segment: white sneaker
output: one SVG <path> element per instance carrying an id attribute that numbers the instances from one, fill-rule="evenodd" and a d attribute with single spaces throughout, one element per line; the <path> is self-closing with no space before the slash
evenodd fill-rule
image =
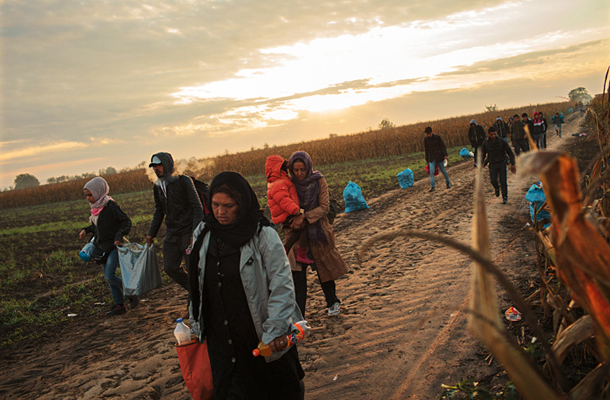
<path id="1" fill-rule="evenodd" d="M 339 302 L 335 302 L 328 310 L 328 315 L 331 316 L 336 316 L 340 314 L 340 304 Z"/>

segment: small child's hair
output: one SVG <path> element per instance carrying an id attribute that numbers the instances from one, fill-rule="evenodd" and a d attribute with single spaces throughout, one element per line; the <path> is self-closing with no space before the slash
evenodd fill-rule
<path id="1" fill-rule="evenodd" d="M 281 170 L 286 171 L 284 172 L 288 172 L 289 163 L 288 160 L 284 160 L 283 164 L 282 162 Z"/>

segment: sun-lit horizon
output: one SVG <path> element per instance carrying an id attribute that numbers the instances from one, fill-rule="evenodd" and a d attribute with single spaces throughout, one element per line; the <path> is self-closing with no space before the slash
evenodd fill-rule
<path id="1" fill-rule="evenodd" d="M 571 89 L 583 86 L 593 95 L 601 92 L 609 51 L 609 4 L 603 0 L 567 1 L 491 1 L 483 6 L 469 0 L 452 2 L 416 1 L 402 6 L 381 0 L 374 9 L 367 3 L 355 3 L 353 8 L 325 3 L 306 8 L 268 1 L 254 4 L 212 2 L 204 4 L 186 2 L 169 5 L 155 1 L 143 5 L 138 2 L 95 4 L 25 1 L 12 1 L 0 4 L 2 59 L 2 103 L 0 125 L 0 187 L 10 187 L 19 173 L 33 173 L 43 184 L 49 178 L 95 171 L 111 166 L 118 169 L 136 166 L 157 151 L 169 151 L 176 159 L 203 158 L 270 145 L 279 145 L 369 130 L 386 117 L 398 125 L 482 112 L 487 104 L 496 104 L 501 110 L 522 105 L 562 101 Z M 263 14 L 267 17 L 265 27 L 258 22 Z"/>

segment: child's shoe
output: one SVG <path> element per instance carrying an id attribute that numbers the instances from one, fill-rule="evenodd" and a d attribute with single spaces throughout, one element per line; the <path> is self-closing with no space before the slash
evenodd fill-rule
<path id="1" fill-rule="evenodd" d="M 299 263 L 310 265 L 314 263 L 314 261 L 308 258 L 307 253 L 307 248 L 300 247 L 299 246 L 297 250 L 296 261 Z"/>

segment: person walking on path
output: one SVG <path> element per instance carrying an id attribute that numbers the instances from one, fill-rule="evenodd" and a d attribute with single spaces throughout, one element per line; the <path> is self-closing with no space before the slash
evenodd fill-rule
<path id="1" fill-rule="evenodd" d="M 526 134 L 525 129 L 525 125 L 520 119 L 519 115 L 515 114 L 513 117 L 513 123 L 511 127 L 511 134 L 513 146 L 515 150 L 516 155 L 519 156 L 521 152 L 525 152 L 529 151 L 529 145 Z"/>
<path id="2" fill-rule="evenodd" d="M 533 130 L 530 132 L 535 143 L 538 149 L 540 150 L 544 149 L 544 122 L 541 118 L 539 113 L 535 111 L 534 115 L 534 119 L 531 121 L 533 125 Z"/>
<path id="3" fill-rule="evenodd" d="M 287 348 L 286 335 L 295 329 L 293 324 L 304 319 L 295 301 L 295 291 L 290 268 L 280 237 L 263 215 L 255 192 L 243 176 L 234 172 L 222 172 L 212 179 L 206 204 L 211 211 L 195 229 L 193 250 L 189 264 L 191 302 L 190 313 L 193 332 L 201 342 L 207 340 L 214 390 L 214 399 L 302 399 L 304 395 L 303 371 L 295 344 Z M 252 352 L 261 341 L 271 347 L 272 354 L 267 357 L 253 357 Z"/>
<path id="4" fill-rule="evenodd" d="M 433 192 L 435 189 L 435 178 L 434 173 L 437 165 L 445 178 L 447 189 L 452 186 L 447 172 L 444 165 L 444 161 L 449 159 L 445 144 L 441 137 L 432 133 L 432 129 L 429 125 L 423 132 L 427 135 L 424 139 L 425 159 L 428 164 L 430 173 L 430 181 L 431 187 L 429 192 Z"/>
<path id="5" fill-rule="evenodd" d="M 547 146 L 547 139 L 548 123 L 545 117 L 544 116 L 542 111 L 539 111 L 539 116 L 540 118 L 543 122 L 543 131 L 544 135 L 543 140 L 543 145 L 546 150 Z"/>
<path id="6" fill-rule="evenodd" d="M 553 117 L 552 116 L 552 121 L 555 126 L 556 132 L 557 133 L 559 138 L 563 137 L 562 136 L 562 125 L 564 124 L 564 120 L 562 115 L 558 112 L 557 111 Z"/>
<path id="7" fill-rule="evenodd" d="M 94 237 L 94 260 L 101 265 L 112 295 L 114 303 L 113 307 L 105 314 L 108 316 L 114 316 L 126 313 L 124 302 L 122 279 L 116 275 L 116 270 L 119 265 L 117 246 L 123 246 L 123 236 L 128 234 L 132 226 L 130 218 L 125 214 L 114 200 L 108 195 L 109 187 L 106 181 L 101 177 L 96 177 L 86 183 L 83 190 L 85 197 L 90 203 L 91 214 L 89 219 L 91 224 L 79 232 L 79 239 L 85 240 L 87 234 L 93 233 Z M 130 299 L 132 309 L 139 303 L 139 297 L 134 297 Z"/>
<path id="8" fill-rule="evenodd" d="M 188 259 L 187 248 L 191 245 L 193 230 L 201 221 L 203 217 L 203 207 L 199 196 L 195 189 L 193 181 L 189 176 L 174 174 L 174 160 L 170 153 L 160 152 L 153 155 L 149 167 L 152 167 L 158 179 L 154 185 L 155 208 L 152 221 L 146 239 L 147 243 L 152 244 L 165 218 L 166 235 L 162 246 L 164 270 L 172 279 L 186 290 L 188 290 L 188 275 L 181 267 L 182 259 L 188 266 Z"/>
<path id="9" fill-rule="evenodd" d="M 507 173 L 506 162 L 507 156 L 510 160 L 511 172 L 516 173 L 515 156 L 508 143 L 498 138 L 496 128 L 493 126 L 488 129 L 489 137 L 483 144 L 482 149 L 482 157 L 484 161 L 484 166 L 489 166 L 490 181 L 495 190 L 496 197 L 500 197 L 500 190 L 502 194 L 503 204 L 507 204 L 508 197 L 507 180 Z M 500 183 L 497 182 L 499 177 Z"/>
<path id="10" fill-rule="evenodd" d="M 508 125 L 499 115 L 493 125 L 496 129 L 498 136 L 499 137 L 505 141 L 508 142 L 508 137 L 510 133 L 510 130 Z"/>
<path id="11" fill-rule="evenodd" d="M 483 127 L 477 124 L 476 120 L 472 119 L 470 122 L 470 125 L 468 133 L 468 137 L 471 144 L 474 150 L 474 165 L 476 168 L 477 160 L 478 150 L 486 138 L 485 131 Z"/>
<path id="12" fill-rule="evenodd" d="M 266 158 L 265 167 L 265 173 L 267 182 L 267 194 L 268 204 L 272 219 L 273 224 L 281 224 L 290 225 L 294 217 L 298 215 L 304 214 L 304 209 L 300 208 L 297 191 L 288 174 L 288 161 L 278 155 L 272 155 Z M 310 265 L 315 262 L 307 257 L 307 230 L 292 230 L 291 235 L 287 236 L 284 244 L 287 254 L 295 243 L 299 243 L 297 250 L 296 261 L 303 264 Z"/>
<path id="13" fill-rule="evenodd" d="M 330 197 L 327 182 L 321 172 L 313 170 L 313 162 L 309 154 L 303 151 L 297 151 L 289 158 L 289 170 L 298 195 L 300 205 L 306 213 L 294 217 L 290 229 L 306 229 L 308 233 L 309 246 L 314 262 L 312 266 L 317 273 L 326 301 L 329 316 L 337 316 L 340 312 L 341 301 L 337 298 L 335 281 L 347 273 L 348 268 L 335 245 L 334 231 L 328 219 L 330 204 Z M 297 304 L 304 315 L 307 296 L 307 266 L 296 261 L 292 250 L 289 259 L 295 285 Z M 286 234 L 291 234 L 287 229 Z"/>

